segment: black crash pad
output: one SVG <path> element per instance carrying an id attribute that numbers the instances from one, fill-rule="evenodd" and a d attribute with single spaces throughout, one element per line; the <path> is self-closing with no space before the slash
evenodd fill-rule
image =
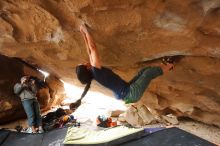
<path id="1" fill-rule="evenodd" d="M 1 146 L 40 146 L 42 142 L 43 136 L 42 134 L 30 134 L 24 133 L 10 132 L 10 133 L 7 138 L 3 143 Z"/>
<path id="2" fill-rule="evenodd" d="M 0 142 L 1 146 L 62 146 L 63 141 L 66 135 L 67 129 L 68 128 L 63 128 L 61 129 L 56 129 L 49 132 L 46 132 L 42 134 L 36 134 L 22 133 L 14 132 L 6 130 L 0 130 Z"/>
<path id="3" fill-rule="evenodd" d="M 10 133 L 9 131 L 5 130 L 0 130 L 0 145 L 2 145 L 7 138 Z"/>
<path id="4" fill-rule="evenodd" d="M 60 129 L 57 129 L 53 130 L 50 132 L 46 132 L 44 135 L 43 139 L 42 146 L 63 146 L 63 144 L 62 144 L 65 138 L 67 131 L 68 128 L 64 128 Z"/>
<path id="5" fill-rule="evenodd" d="M 164 129 L 153 133 L 136 140 L 130 141 L 120 145 L 121 146 L 216 146 L 216 145 L 205 140 L 199 137 L 189 133 L 183 130 L 176 128 L 167 128 L 169 129 Z"/>

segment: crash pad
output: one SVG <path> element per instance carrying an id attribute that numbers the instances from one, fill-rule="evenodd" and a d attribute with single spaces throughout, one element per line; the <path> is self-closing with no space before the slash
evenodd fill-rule
<path id="1" fill-rule="evenodd" d="M 118 126 L 116 127 L 115 127 L 103 130 L 97 131 L 80 128 L 74 127 L 72 127 L 68 129 L 67 134 L 65 138 L 64 143 L 65 146 L 69 146 L 74 145 L 74 146 L 79 145 L 113 145 L 125 142 L 126 141 L 140 137 L 144 135 L 145 133 L 144 128 L 132 128 L 124 126 Z"/>
<path id="2" fill-rule="evenodd" d="M 130 141 L 120 145 L 121 146 L 135 146 L 133 145 L 140 146 L 216 146 L 216 145 L 201 138 L 197 136 L 185 131 L 178 128 L 172 127 L 174 128 L 169 128 L 158 131 L 148 135 L 136 140 Z"/>
<path id="3" fill-rule="evenodd" d="M 42 134 L 36 134 L 20 133 L 7 130 L 3 129 L 0 130 L 0 145 L 3 146 L 74 146 L 85 145 L 106 146 L 110 146 L 114 145 L 121 146 L 131 146 L 135 145 L 140 146 L 216 146 L 216 145 L 201 138 L 185 131 L 177 128 L 166 128 L 162 127 L 154 128 L 131 128 L 123 126 L 119 126 L 117 127 L 111 128 L 98 131 L 91 130 L 78 127 L 72 127 L 59 129 L 55 129 L 49 132 L 46 132 Z"/>
<path id="4" fill-rule="evenodd" d="M 8 130 L 3 130 L 5 129 L 0 130 L 0 142 L 1 146 L 58 146 L 56 145 L 62 146 L 63 141 L 66 135 L 66 133 L 68 128 L 62 128 L 60 129 L 55 129 L 49 132 L 47 132 L 40 134 L 21 133 Z"/>

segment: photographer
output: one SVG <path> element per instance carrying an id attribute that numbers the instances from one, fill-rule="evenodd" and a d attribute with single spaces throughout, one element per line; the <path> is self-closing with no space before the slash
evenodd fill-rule
<path id="1" fill-rule="evenodd" d="M 43 132 L 42 125 L 42 121 L 40 112 L 40 108 L 39 103 L 38 104 L 36 93 L 37 95 L 38 90 L 34 79 L 36 78 L 29 76 L 25 76 L 21 78 L 21 83 L 16 83 L 14 87 L 14 93 L 20 97 L 25 111 L 28 119 L 28 123 L 29 127 L 27 131 L 29 133 L 37 133 L 35 132 L 41 133 Z"/>

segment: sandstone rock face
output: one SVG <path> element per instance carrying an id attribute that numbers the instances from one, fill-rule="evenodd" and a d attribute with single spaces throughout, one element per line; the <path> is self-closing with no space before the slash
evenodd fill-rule
<path id="1" fill-rule="evenodd" d="M 125 112 L 124 116 L 126 121 L 133 126 L 144 126 L 144 125 L 153 123 L 157 121 L 157 120 L 152 113 L 148 110 L 146 106 L 142 105 L 138 105 L 137 107 L 133 106 L 130 106 L 128 110 Z"/>
<path id="2" fill-rule="evenodd" d="M 61 0 L 0 0 L 0 53 L 6 56 L 20 58 L 26 62 L 38 68 L 43 69 L 64 81 L 78 83 L 75 79 L 74 69 L 77 64 L 88 60 L 84 43 L 79 31 L 79 24 L 83 21 L 89 26 L 96 42 L 100 53 L 102 64 L 109 67 L 113 67 L 126 79 L 131 78 L 140 66 L 138 64 L 142 62 L 154 61 L 161 57 L 168 55 L 173 56 L 178 55 L 182 55 L 183 59 L 177 63 L 174 71 L 157 79 L 149 86 L 149 90 L 152 96 L 144 96 L 143 98 L 150 107 L 149 101 L 154 103 L 154 108 L 162 113 L 173 112 L 180 116 L 185 116 L 211 124 L 220 125 L 220 88 L 219 84 L 220 78 L 220 74 L 219 70 L 220 64 L 220 0 L 187 0 L 183 1 L 175 0 L 92 0 L 77 0 L 73 1 Z"/>
<path id="3" fill-rule="evenodd" d="M 188 117 L 207 123 L 216 125 L 220 126 L 220 116 L 219 118 L 220 110 L 219 106 L 220 102 L 220 93 L 219 86 L 218 82 L 220 78 L 220 73 L 218 69 L 220 66 L 220 61 L 213 58 L 199 57 L 186 57 L 179 62 L 174 71 L 158 79 L 154 80 L 145 96 L 147 98 L 141 98 L 146 105 L 150 106 L 154 105 L 157 110 L 163 112 L 161 113 L 172 112 L 176 114 L 176 115 Z"/>

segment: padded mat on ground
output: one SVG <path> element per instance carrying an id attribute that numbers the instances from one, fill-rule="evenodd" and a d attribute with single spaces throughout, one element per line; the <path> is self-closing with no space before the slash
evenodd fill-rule
<path id="1" fill-rule="evenodd" d="M 49 132 L 46 132 L 42 134 L 36 134 L 22 133 L 14 132 L 6 130 L 0 130 L 0 136 L 0 140 L 3 139 L 1 136 L 6 134 L 7 133 L 8 133 L 7 137 L 6 135 L 4 141 L 2 141 L 1 146 L 59 146 L 57 145 L 62 146 L 63 141 L 66 135 L 67 129 L 68 128 L 63 128 L 61 129 L 56 129 Z"/>
<path id="2" fill-rule="evenodd" d="M 95 131 L 76 127 L 59 129 L 55 129 L 49 132 L 46 132 L 42 134 L 38 134 L 20 133 L 7 130 L 0 130 L 0 145 L 3 146 L 64 146 L 63 142 L 66 136 L 66 142 L 68 142 L 67 146 L 74 145 L 117 145 L 126 141 L 134 139 L 142 136 L 146 133 L 143 128 L 136 129 L 134 128 L 128 128 L 123 126 L 119 126 L 119 127 L 112 128 L 99 131 Z M 78 144 L 74 143 L 77 142 Z M 67 132 L 68 129 L 68 134 Z M 81 143 L 78 142 L 80 141 Z"/>
<path id="3" fill-rule="evenodd" d="M 7 138 L 3 143 L 2 146 L 37 146 L 41 145 L 42 139 L 43 139 L 43 135 L 41 134 L 28 134 L 24 133 L 10 132 L 10 133 Z"/>
<path id="4" fill-rule="evenodd" d="M 217 146 L 201 138 L 187 132 L 177 128 L 169 128 L 167 129 L 161 130 L 157 132 L 150 134 L 137 140 L 127 142 L 127 143 L 119 145 L 122 146 L 135 146 L 133 145 L 140 146 Z"/>
<path id="5" fill-rule="evenodd" d="M 49 132 L 45 133 L 43 139 L 42 146 L 63 146 L 63 142 L 65 138 L 68 128 L 64 128 L 60 129 L 56 129 Z"/>
<path id="6" fill-rule="evenodd" d="M 6 140 L 10 132 L 6 130 L 0 130 L 0 145 Z"/>
<path id="7" fill-rule="evenodd" d="M 43 134 L 32 134 L 12 132 L 7 130 L 0 130 L 0 145 L 3 146 L 68 146 L 75 145 L 73 146 L 82 145 L 103 145 L 107 146 L 110 145 L 131 146 L 135 145 L 142 146 L 217 146 L 205 140 L 187 132 L 177 128 L 173 128 L 165 129 L 161 130 L 161 128 L 157 128 L 137 129 L 120 126 L 121 127 L 117 127 L 105 130 L 99 131 L 94 131 L 76 127 L 70 128 L 57 129 Z"/>
<path id="8" fill-rule="evenodd" d="M 99 131 L 90 130 L 81 128 L 73 127 L 69 128 L 65 139 L 64 141 L 64 145 L 66 146 L 75 145 L 73 146 L 80 145 L 117 145 L 121 143 L 123 143 L 129 140 L 135 139 L 135 138 L 143 136 L 145 133 L 144 128 L 130 128 L 124 126 L 120 126 L 116 127 Z"/>

